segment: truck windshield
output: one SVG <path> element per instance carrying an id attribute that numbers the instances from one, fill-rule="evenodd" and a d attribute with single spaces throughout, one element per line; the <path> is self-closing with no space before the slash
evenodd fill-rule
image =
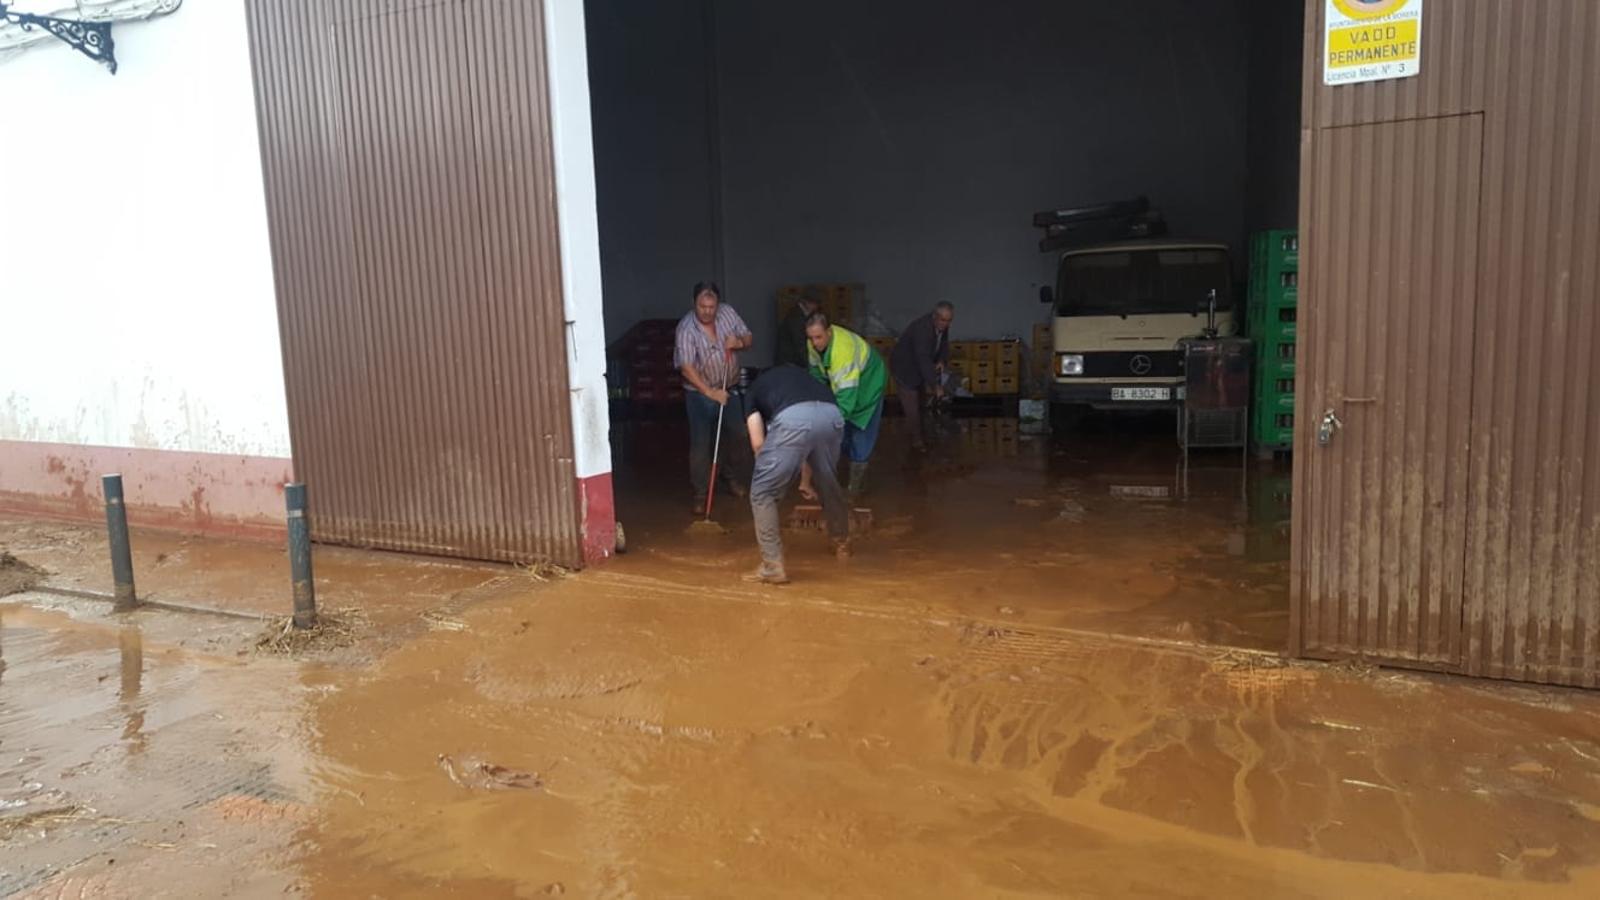
<path id="1" fill-rule="evenodd" d="M 1219 311 L 1230 308 L 1231 276 L 1226 253 L 1219 249 L 1152 248 L 1074 254 L 1062 258 L 1058 279 L 1056 316 L 1125 315 L 1204 312 L 1209 291 L 1216 288 Z"/>

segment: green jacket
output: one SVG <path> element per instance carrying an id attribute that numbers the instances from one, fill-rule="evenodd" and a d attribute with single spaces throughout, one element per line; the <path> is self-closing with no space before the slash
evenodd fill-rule
<path id="1" fill-rule="evenodd" d="M 833 392 L 843 419 L 859 428 L 866 428 L 883 399 L 887 383 L 887 367 L 881 358 L 863 338 L 840 326 L 833 324 L 827 349 L 821 355 L 808 343 L 809 367 L 812 375 L 829 386 Z"/>

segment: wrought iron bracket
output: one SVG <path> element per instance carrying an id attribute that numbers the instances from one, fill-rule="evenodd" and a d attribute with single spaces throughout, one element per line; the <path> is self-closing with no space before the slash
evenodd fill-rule
<path id="1" fill-rule="evenodd" d="M 0 3 L 0 20 L 16 23 L 24 30 L 31 30 L 37 27 L 42 28 L 58 39 L 95 61 L 105 64 L 113 75 L 117 71 L 111 22 L 66 19 L 50 16 L 13 12 L 6 3 Z"/>

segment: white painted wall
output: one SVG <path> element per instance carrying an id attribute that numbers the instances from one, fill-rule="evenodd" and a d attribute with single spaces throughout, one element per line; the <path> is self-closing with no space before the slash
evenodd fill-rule
<path id="1" fill-rule="evenodd" d="M 241 0 L 188 0 L 174 15 L 115 26 L 117 75 L 56 41 L 41 43 L 0 64 L 0 307 L 0 439 L 288 457 L 290 449 L 244 10 Z M 21 10 L 39 12 L 50 4 L 18 3 Z"/>
<path id="2" fill-rule="evenodd" d="M 574 0 L 544 0 L 560 249 L 567 337 L 576 475 L 581 479 L 611 471 L 608 400 L 605 373 L 605 330 L 594 160 L 583 4 Z"/>

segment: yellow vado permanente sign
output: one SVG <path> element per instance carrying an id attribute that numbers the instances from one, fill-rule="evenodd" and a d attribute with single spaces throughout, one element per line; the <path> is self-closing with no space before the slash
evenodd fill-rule
<path id="1" fill-rule="evenodd" d="M 1328 85 L 1348 84 L 1414 76 L 1420 71 L 1420 49 L 1423 0 L 1326 0 L 1324 83 Z"/>

